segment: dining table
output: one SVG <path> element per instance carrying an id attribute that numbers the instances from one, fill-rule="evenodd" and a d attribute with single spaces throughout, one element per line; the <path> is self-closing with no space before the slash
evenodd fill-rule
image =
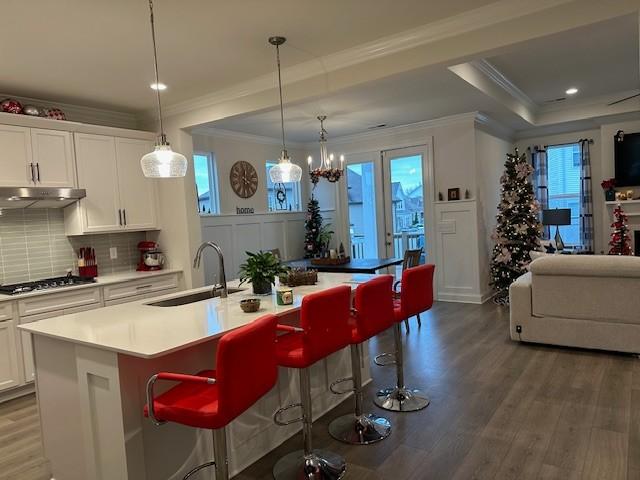
<path id="1" fill-rule="evenodd" d="M 403 258 L 388 257 L 390 258 L 375 258 L 353 259 L 346 263 L 342 264 L 327 264 L 319 265 L 313 264 L 310 258 L 299 259 L 283 262 L 287 267 L 298 268 L 314 269 L 320 272 L 345 273 L 374 274 L 381 269 L 402 264 Z"/>

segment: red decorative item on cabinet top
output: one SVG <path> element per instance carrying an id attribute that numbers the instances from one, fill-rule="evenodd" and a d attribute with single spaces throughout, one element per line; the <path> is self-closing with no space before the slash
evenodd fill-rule
<path id="1" fill-rule="evenodd" d="M 66 116 L 64 112 L 61 110 L 57 108 L 49 108 L 51 109 L 47 109 L 46 115 L 48 119 L 49 118 L 57 120 L 66 120 Z"/>
<path id="2" fill-rule="evenodd" d="M 3 112 L 16 114 L 20 114 L 23 112 L 23 108 L 20 102 L 14 99 L 6 99 L 0 103 L 0 107 Z"/>

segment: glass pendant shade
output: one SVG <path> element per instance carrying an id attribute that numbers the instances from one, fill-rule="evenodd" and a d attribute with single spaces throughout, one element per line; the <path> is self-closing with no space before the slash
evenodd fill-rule
<path id="1" fill-rule="evenodd" d="M 172 150 L 169 144 L 163 144 L 161 143 L 156 145 L 154 151 L 143 156 L 140 163 L 145 177 L 152 178 L 161 178 L 184 177 L 187 170 L 187 160 L 185 156 Z"/>
<path id="2" fill-rule="evenodd" d="M 273 183 L 279 183 L 300 182 L 302 177 L 302 168 L 299 166 L 291 162 L 286 151 L 283 151 L 278 163 L 272 167 L 269 171 L 270 178 Z"/>
<path id="3" fill-rule="evenodd" d="M 164 178 L 185 177 L 187 169 L 187 160 L 184 155 L 173 151 L 166 139 L 166 135 L 163 126 L 162 109 L 160 93 L 164 88 L 159 88 L 161 84 L 159 80 L 155 26 L 153 6 L 153 1 L 149 0 L 150 21 L 154 60 L 155 86 L 157 105 L 160 130 L 160 135 L 159 140 L 156 144 L 154 151 L 144 155 L 140 161 L 142 170 L 145 177 L 150 178 Z"/>

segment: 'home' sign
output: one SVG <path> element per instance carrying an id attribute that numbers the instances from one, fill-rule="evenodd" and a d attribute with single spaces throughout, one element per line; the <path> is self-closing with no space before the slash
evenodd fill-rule
<path id="1" fill-rule="evenodd" d="M 239 214 L 254 214 L 254 208 L 252 207 L 247 207 L 243 208 L 239 207 L 236 207 L 236 213 Z"/>

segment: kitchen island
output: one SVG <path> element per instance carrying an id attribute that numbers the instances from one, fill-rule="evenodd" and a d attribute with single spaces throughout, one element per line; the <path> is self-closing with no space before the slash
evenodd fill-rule
<path id="1" fill-rule="evenodd" d="M 267 313 L 276 313 L 282 323 L 296 324 L 303 295 L 347 283 L 353 288 L 372 276 L 344 274 L 319 274 L 317 285 L 294 288 L 294 305 L 277 306 L 274 295 L 262 297 L 259 312 L 248 314 L 241 310 L 239 301 L 252 296 L 250 285 L 225 299 L 217 298 L 169 307 L 150 305 L 159 301 L 207 291 L 208 287 L 101 309 L 53 318 L 19 327 L 33 336 L 37 392 L 46 459 L 50 460 L 54 477 L 61 480 L 119 479 L 144 480 L 179 479 L 193 466 L 212 459 L 211 435 L 207 432 L 174 424 L 156 426 L 142 415 L 147 378 L 160 371 L 193 373 L 206 368 L 214 368 L 217 341 L 225 333 L 246 324 Z M 298 401 L 297 375 L 292 371 L 280 368 L 277 386 L 250 409 L 231 423 L 228 429 L 229 461 L 230 473 L 235 474 L 287 439 L 300 428 L 300 423 L 278 428 L 272 423 L 272 415 L 278 408 Z M 315 414 L 321 415 L 345 399 L 329 393 L 329 384 L 335 380 L 350 375 L 349 350 L 345 349 L 312 366 L 312 395 Z M 364 347 L 363 377 L 369 380 L 368 353 Z M 159 393 L 173 385 L 168 381 L 157 384 Z M 229 287 L 238 288 L 237 282 L 229 282 Z"/>

